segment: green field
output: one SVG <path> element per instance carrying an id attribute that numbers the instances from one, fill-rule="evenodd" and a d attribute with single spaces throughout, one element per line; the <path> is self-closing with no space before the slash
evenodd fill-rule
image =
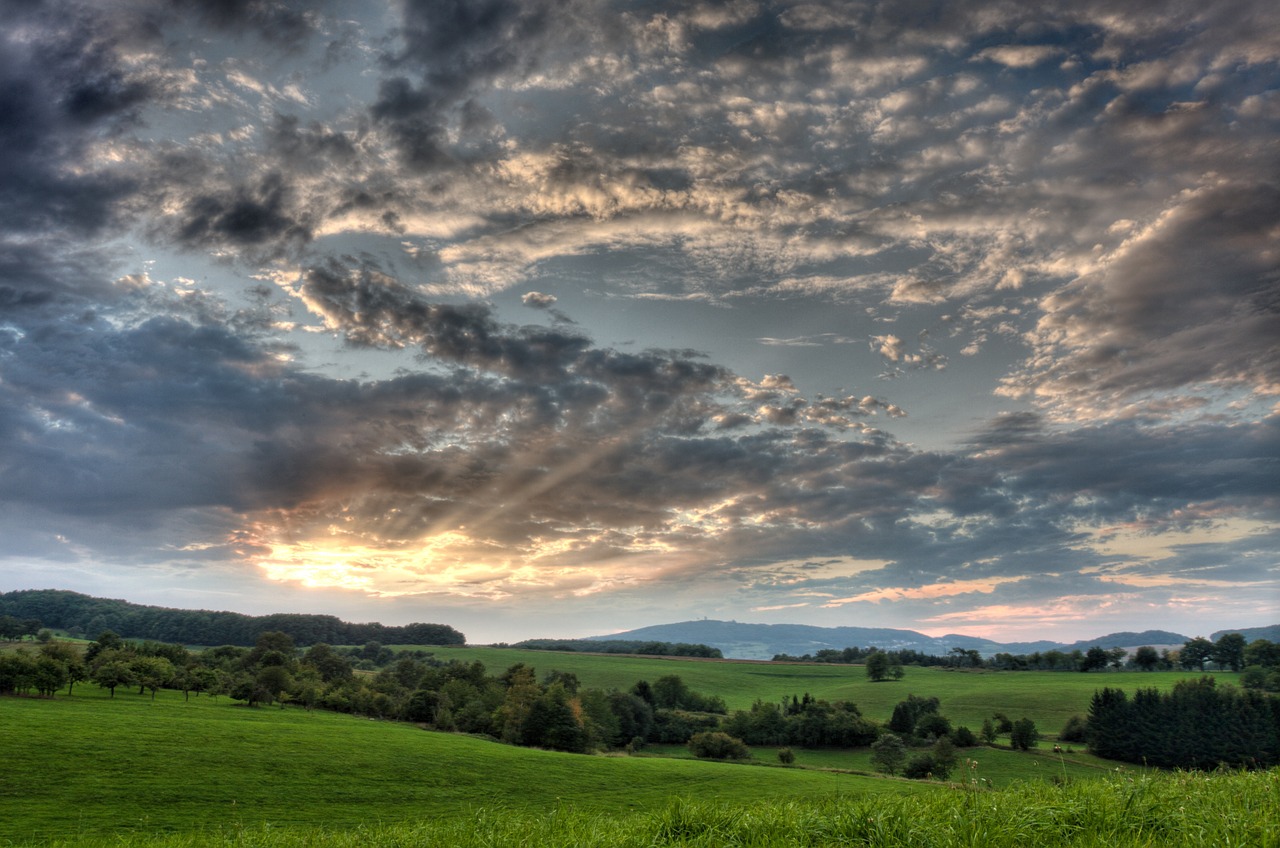
<path id="1" fill-rule="evenodd" d="M 694 761 L 682 746 L 650 746 L 639 756 L 565 754 L 508 746 L 484 739 L 423 731 L 415 726 L 290 707 L 250 709 L 233 701 L 161 691 L 156 698 L 121 688 L 114 699 L 88 683 L 54 699 L 0 698 L 0 845 L 496 845 L 517 844 L 758 845 L 823 844 L 824 816 L 839 818 L 853 809 L 899 810 L 900 821 L 880 836 L 854 844 L 890 844 L 911 826 L 910 804 L 956 804 L 952 790 L 933 784 L 871 776 L 868 750 L 796 750 L 795 766 L 780 767 L 775 748 L 756 748 L 751 765 Z M 944 715 L 974 728 L 995 711 L 1030 717 L 1051 736 L 1072 713 L 1085 712 L 1093 691 L 1100 687 L 1165 687 L 1188 675 L 1177 673 L 982 673 L 910 668 L 901 682 L 869 683 L 861 667 L 637 658 L 483 648 L 436 649 L 439 659 L 480 660 L 493 675 L 520 661 L 535 667 L 540 677 L 553 670 L 572 671 L 587 686 L 624 689 L 641 680 L 677 673 L 697 691 L 723 696 L 731 709 L 802 693 L 857 702 L 865 715 L 881 723 L 908 693 L 939 697 Z M 1058 757 L 1045 746 L 1031 753 L 984 747 L 962 750 L 952 785 L 983 794 L 992 826 L 1035 787 L 1061 784 L 1072 792 L 1100 791 L 1111 805 L 1125 785 L 1157 776 L 1103 761 L 1078 750 Z M 1248 783 L 1239 803 L 1257 796 L 1276 813 L 1280 772 L 1271 771 L 1268 783 Z M 737 842 L 720 839 L 745 818 L 758 816 L 764 837 Z M 920 844 L 998 844 L 992 829 L 987 840 L 936 833 Z M 1149 830 L 1113 839 L 1108 845 L 1170 844 Z M 1220 831 L 1205 827 L 1203 840 L 1171 844 L 1219 844 Z M 1160 791 L 1223 793 L 1205 783 Z M 1081 802 L 1058 790 L 1067 818 Z M 1040 844 L 1010 831 L 1004 844 Z"/>
<path id="2" fill-rule="evenodd" d="M 300 709 L 246 708 L 226 699 L 194 698 L 186 702 L 180 693 L 162 691 L 156 699 L 120 690 L 114 700 L 98 689 L 80 684 L 73 695 L 54 699 L 0 698 L 4 766 L 0 781 L 0 843 L 130 831 L 184 831 L 232 823 L 318 824 L 336 827 L 468 816 L 478 809 L 545 810 L 561 805 L 596 811 L 653 810 L 678 797 L 742 802 L 768 798 L 809 797 L 835 792 L 896 793 L 927 790 L 920 784 L 842 774 L 838 785 L 824 772 L 682 760 L 575 755 L 519 748 L 464 736 L 427 732 L 410 725 Z"/>
<path id="3" fill-rule="evenodd" d="M 1011 720 L 1029 716 L 1046 737 L 1054 737 L 1072 714 L 1086 714 L 1094 691 L 1107 686 L 1132 692 L 1136 688 L 1170 688 L 1178 680 L 1199 678 L 1200 672 L 1020 672 L 907 667 L 903 680 L 869 683 L 863 666 L 671 659 L 537 651 L 503 648 L 431 648 L 437 658 L 483 662 L 492 674 L 522 662 L 535 668 L 540 678 L 552 670 L 573 672 L 586 687 L 628 689 L 639 679 L 655 680 L 667 674 L 677 674 L 695 691 L 723 697 L 730 710 L 749 708 L 756 699 L 772 701 L 808 692 L 818 699 L 854 701 L 865 716 L 881 723 L 888 721 L 895 704 L 910 694 L 940 698 L 941 712 L 956 725 L 967 725 L 976 732 L 993 710 L 1005 713 Z M 1232 682 L 1238 675 L 1215 673 L 1224 682 Z"/>

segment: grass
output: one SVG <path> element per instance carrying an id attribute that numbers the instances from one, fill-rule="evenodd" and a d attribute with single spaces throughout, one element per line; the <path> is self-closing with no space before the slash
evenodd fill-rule
<path id="1" fill-rule="evenodd" d="M 231 848 L 358 848 L 521 846 L 525 848 L 562 848 L 566 846 L 613 846 L 631 848 L 738 846 L 754 848 L 847 845 L 887 848 L 905 846 L 1008 848 L 1141 848 L 1247 846 L 1271 848 L 1280 844 L 1280 771 L 1214 775 L 1184 774 L 1144 774 L 1056 785 L 1041 782 L 1023 783 L 1005 791 L 951 790 L 912 796 L 827 796 L 813 799 L 781 799 L 744 804 L 701 800 L 677 800 L 655 811 L 610 813 L 560 806 L 533 812 L 484 807 L 465 819 L 428 820 L 390 824 L 370 822 L 343 829 L 303 827 L 225 827 L 172 835 L 93 837 L 49 844 L 101 848 L 225 846 Z"/>
<path id="2" fill-rule="evenodd" d="M 979 781 L 983 786 L 1002 788 L 1019 781 L 1055 781 L 1092 779 L 1115 773 L 1118 763 L 1091 756 L 1079 745 L 1070 753 L 1059 755 L 1046 748 L 1023 752 L 1004 747 L 979 746 L 957 750 L 959 763 L 971 763 L 958 766 L 951 776 L 951 782 Z M 847 749 L 814 749 L 792 748 L 795 758 L 792 768 L 834 770 L 865 775 L 877 774 L 871 762 L 871 752 L 869 748 Z M 641 755 L 693 759 L 685 745 L 648 745 Z M 751 749 L 752 761 L 759 764 L 778 764 L 777 747 L 758 746 Z"/>
<path id="3" fill-rule="evenodd" d="M 319 826 L 342 829 L 373 823 L 389 824 L 473 816 L 477 810 L 533 811 L 566 805 L 583 812 L 651 811 L 664 807 L 673 797 L 708 798 L 736 804 L 768 798 L 818 796 L 835 791 L 830 776 L 820 772 L 681 760 L 574 755 L 518 748 L 480 739 L 422 731 L 415 726 L 298 709 L 248 708 L 224 699 L 194 698 L 186 702 L 180 693 L 162 691 L 155 700 L 119 689 L 114 700 L 101 690 L 80 684 L 72 695 L 49 700 L 0 697 L 0 723 L 4 740 L 4 767 L 0 774 L 0 845 L 22 841 L 77 840 L 108 833 L 184 832 L 233 826 Z M 839 791 L 877 794 L 928 791 L 923 785 L 849 775 L 840 780 Z"/>
<path id="4" fill-rule="evenodd" d="M 519 662 L 535 667 L 540 677 L 553 670 L 572 672 L 588 687 L 628 689 L 639 679 L 653 680 L 668 674 L 678 674 L 692 689 L 723 697 L 729 709 L 747 709 L 757 698 L 771 701 L 808 692 L 819 699 L 854 701 L 865 716 L 883 723 L 890 718 L 894 705 L 910 694 L 939 698 L 942 712 L 956 725 L 965 725 L 977 732 L 985 718 L 1000 710 L 1013 720 L 1029 716 L 1048 739 L 1056 735 L 1072 714 L 1086 714 L 1093 692 L 1105 686 L 1132 691 L 1138 688 L 1168 689 L 1178 680 L 1199 678 L 1200 672 L 1002 672 L 908 667 L 902 681 L 868 682 L 863 666 L 649 658 L 538 651 L 507 648 L 463 647 L 431 649 L 439 659 L 480 660 L 493 675 Z M 1239 675 L 1218 673 L 1213 675 L 1230 683 Z"/>
<path id="5" fill-rule="evenodd" d="M 755 766 L 693 761 L 682 746 L 653 746 L 641 757 L 569 755 L 511 747 L 485 740 L 423 731 L 414 726 L 297 709 L 253 708 L 162 690 L 156 698 L 121 689 L 115 697 L 84 683 L 55 699 L 0 698 L 0 845 L 170 846 L 595 845 L 1084 845 L 1280 845 L 1274 822 L 1280 821 L 1280 772 L 1246 775 L 1169 775 L 1124 771 L 1080 751 L 1058 758 L 1045 748 L 1030 753 L 983 747 L 958 752 L 976 765 L 953 774 L 957 788 L 870 776 L 869 751 L 796 751 L 796 767 L 778 767 L 774 748 L 755 749 Z M 731 709 L 808 691 L 821 698 L 853 700 L 872 718 L 883 722 L 906 693 L 937 696 L 952 722 L 976 727 L 995 710 L 1030 718 L 1051 735 L 1102 686 L 1164 688 L 1189 675 L 1178 673 L 977 673 L 911 668 L 903 681 L 869 684 L 861 667 L 636 658 L 481 648 L 437 649 L 437 657 L 481 661 L 495 674 L 517 662 L 575 673 L 586 686 L 627 689 L 637 680 L 677 673 L 696 690 L 724 697 Z"/>

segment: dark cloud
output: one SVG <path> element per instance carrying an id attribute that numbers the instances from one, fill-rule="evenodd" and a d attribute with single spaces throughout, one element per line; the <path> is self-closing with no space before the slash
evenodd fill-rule
<path id="1" fill-rule="evenodd" d="M 1280 264 L 1274 252 L 1274 222 L 1280 215 L 1280 191 L 1273 184 L 1218 184 L 1190 192 L 1158 221 L 1123 247 L 1102 271 L 1084 277 L 1043 301 L 1044 316 L 1032 337 L 1048 365 L 1025 374 L 1017 383 L 1071 405 L 1120 405 L 1154 393 L 1188 388 L 1264 390 L 1280 377 L 1280 354 L 1274 341 L 1280 337 L 1280 315 L 1276 295 Z"/>
<path id="2" fill-rule="evenodd" d="M 400 584 L 482 592 L 611 592 L 662 575 L 684 587 L 737 585 L 754 600 L 841 604 L 898 597 L 914 615 L 951 615 L 929 598 L 976 594 L 1010 606 L 1068 592 L 1095 601 L 1124 579 L 1258 583 L 1270 534 L 1240 529 L 1273 520 L 1280 439 L 1268 399 L 1277 384 L 1276 131 L 1277 16 L 1262 2 L 1113 4 L 781 3 L 406 2 L 393 9 L 249 0 L 6 5 L 0 44 L 0 462 L 0 530 L 9 556 L 185 563 L 268 562 L 295 545 L 350 544 L 366 575 L 406 552 Z M 508 324 L 513 288 L 548 326 Z M 930 448 L 900 442 L 887 427 L 940 428 Z M 891 398 L 845 388 L 877 376 L 897 377 Z M 1157 553 L 1119 554 L 1106 545 L 1134 537 L 1161 543 Z M 1004 404 L 1011 410 L 960 441 L 957 422 L 990 419 Z M 594 339 L 613 337 L 668 347 L 628 351 Z M 687 303 L 731 317 L 704 321 L 677 310 Z M 683 349 L 705 340 L 714 359 Z M 569 316 L 591 315 L 591 335 Z"/>
<path id="3" fill-rule="evenodd" d="M 127 172 L 109 168 L 80 167 L 101 140 L 136 119 L 138 107 L 154 93 L 150 82 L 129 70 L 114 49 L 111 26 L 98 27 L 95 14 L 65 19 L 55 10 L 34 6 L 9 9 L 14 13 L 0 41 L 0 211 L 0 219 L 6 232 L 42 234 L 65 232 L 88 236 L 102 229 L 114 217 L 114 204 L 131 191 L 134 182 Z M 56 17 L 60 26 L 50 26 Z"/>
<path id="4" fill-rule="evenodd" d="M 166 0 L 180 17 L 196 13 L 206 22 L 217 28 L 237 33 L 252 33 L 279 48 L 299 50 L 305 41 L 318 32 L 317 17 L 330 3 L 314 0 L 291 0 L 284 2 L 277 0 Z"/>
<path id="5" fill-rule="evenodd" d="M 291 205 L 289 187 L 280 173 L 269 173 L 251 187 L 238 187 L 225 194 L 200 194 L 190 199 L 178 223 L 177 240 L 186 247 L 215 248 L 223 244 L 251 248 L 266 244 L 275 246 L 304 243 L 312 238 L 311 227 L 299 218 L 299 213 Z"/>

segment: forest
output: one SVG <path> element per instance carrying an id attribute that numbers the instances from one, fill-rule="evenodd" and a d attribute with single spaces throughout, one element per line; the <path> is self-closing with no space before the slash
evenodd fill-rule
<path id="1" fill-rule="evenodd" d="M 271 631 L 286 633 L 296 645 L 331 644 L 363 644 L 370 641 L 414 645 L 465 645 L 465 636 L 448 625 L 421 623 L 393 626 L 376 623 L 349 623 L 327 614 L 276 614 L 252 617 L 241 613 L 178 609 L 140 605 L 120 600 L 104 599 L 64 590 L 23 590 L 0 594 L 0 629 L 7 618 L 10 630 L 32 620 L 47 628 L 57 628 L 80 638 L 93 638 L 108 630 L 124 638 L 207 646 L 224 645 L 253 646 L 261 633 Z"/>

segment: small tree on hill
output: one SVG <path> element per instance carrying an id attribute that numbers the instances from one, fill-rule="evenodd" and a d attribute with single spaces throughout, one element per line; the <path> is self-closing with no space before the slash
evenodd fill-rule
<path id="1" fill-rule="evenodd" d="M 1030 718 L 1022 718 L 1014 723 L 1010 736 L 1010 741 L 1013 748 L 1024 751 L 1036 745 L 1041 736 Z"/>
<path id="2" fill-rule="evenodd" d="M 897 734 L 887 733 L 878 738 L 871 748 L 871 764 L 876 770 L 889 775 L 894 775 L 901 769 L 907 755 L 907 749 L 901 738 Z"/>
<path id="3" fill-rule="evenodd" d="M 873 682 L 877 682 L 885 680 L 889 673 L 890 661 L 886 652 L 876 650 L 872 652 L 866 659 L 866 663 L 865 667 L 867 678 Z"/>

